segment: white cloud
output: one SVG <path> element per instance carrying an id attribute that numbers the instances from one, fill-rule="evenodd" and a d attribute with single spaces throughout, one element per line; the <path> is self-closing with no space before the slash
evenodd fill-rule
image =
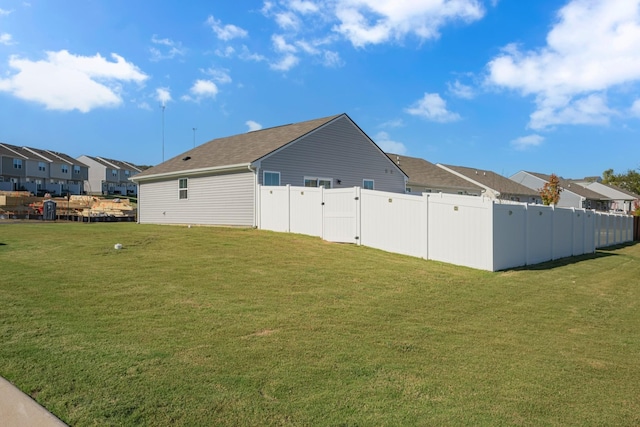
<path id="1" fill-rule="evenodd" d="M 198 102 L 205 98 L 215 98 L 218 92 L 218 87 L 213 81 L 207 80 L 197 79 L 189 90 L 190 95 L 185 95 L 181 97 L 182 100 L 189 101 L 193 101 Z"/>
<path id="2" fill-rule="evenodd" d="M 414 35 L 421 40 L 434 39 L 439 37 L 440 28 L 450 21 L 455 21 L 459 20 L 469 22 L 481 19 L 484 14 L 484 10 L 480 2 L 476 0 L 336 0 L 335 14 L 340 24 L 334 25 L 334 30 L 346 37 L 355 47 L 363 47 L 369 44 L 378 44 L 393 41 L 400 41 L 409 35 Z"/>
<path id="3" fill-rule="evenodd" d="M 228 84 L 232 82 L 232 80 L 227 69 L 220 69 L 210 68 L 205 70 L 204 69 L 204 73 L 212 77 L 215 82 L 221 84 Z"/>
<path id="4" fill-rule="evenodd" d="M 606 124 L 616 112 L 607 106 L 604 93 L 616 87 L 640 82 L 640 0 L 572 0 L 559 10 L 557 20 L 548 35 L 546 46 L 535 50 L 523 51 L 515 44 L 507 45 L 501 54 L 488 63 L 487 83 L 520 92 L 523 96 L 534 95 L 536 110 L 531 115 L 529 126 L 534 129 L 542 129 L 561 124 Z"/>
<path id="5" fill-rule="evenodd" d="M 280 28 L 286 30 L 288 29 L 293 30 L 297 30 L 300 26 L 301 22 L 295 14 L 289 11 L 276 14 L 275 17 L 276 22 Z"/>
<path id="6" fill-rule="evenodd" d="M 379 147 L 385 152 L 389 152 L 397 154 L 406 154 L 407 150 L 403 143 L 391 140 L 387 132 L 381 131 L 376 134 L 374 140 Z"/>
<path id="7" fill-rule="evenodd" d="M 443 123 L 460 120 L 460 116 L 456 113 L 451 112 L 447 110 L 446 103 L 437 93 L 425 93 L 423 98 L 414 103 L 411 107 L 406 109 L 409 114 L 421 117 L 431 121 Z"/>
<path id="8" fill-rule="evenodd" d="M 638 117 L 640 118 L 640 99 L 636 100 L 635 100 L 631 107 L 630 111 L 633 116 Z"/>
<path id="9" fill-rule="evenodd" d="M 9 58 L 9 66 L 19 72 L 4 79 L 0 79 L 0 91 L 6 91 L 18 98 L 43 104 L 47 109 L 58 110 L 77 110 L 81 112 L 88 112 L 95 108 L 117 106 L 121 104 L 122 84 L 129 82 L 142 83 L 149 77 L 136 66 L 115 53 L 111 54 L 113 61 L 109 61 L 99 54 L 91 57 L 75 55 L 65 50 L 55 52 L 47 52 L 45 60 L 34 61 L 13 56 Z"/>
<path id="10" fill-rule="evenodd" d="M 298 0 L 291 0 L 289 3 L 290 8 L 302 14 L 306 14 L 315 13 L 319 11 L 319 6 L 312 1 Z"/>
<path id="11" fill-rule="evenodd" d="M 248 126 L 248 132 L 260 130 L 264 127 L 259 123 L 252 120 L 249 120 L 244 123 Z"/>
<path id="12" fill-rule="evenodd" d="M 160 102 L 162 106 L 167 106 L 165 105 L 169 102 L 173 100 L 172 99 L 169 88 L 163 88 L 157 88 L 156 91 L 156 95 L 155 99 L 159 102 Z"/>
<path id="13" fill-rule="evenodd" d="M 404 123 L 402 119 L 395 119 L 387 121 L 381 124 L 380 127 L 385 128 L 396 128 L 403 127 Z"/>
<path id="14" fill-rule="evenodd" d="M 536 134 L 526 136 L 517 138 L 511 141 L 511 145 L 518 150 L 525 150 L 537 146 L 541 145 L 545 138 L 541 136 Z"/>
<path id="15" fill-rule="evenodd" d="M 292 54 L 286 54 L 280 61 L 270 64 L 270 68 L 277 71 L 288 71 L 299 63 L 299 58 Z"/>
<path id="16" fill-rule="evenodd" d="M 11 10 L 7 10 L 0 8 L 0 16 L 8 15 L 13 12 Z"/>
<path id="17" fill-rule="evenodd" d="M 272 43 L 274 48 L 277 52 L 286 53 L 295 53 L 298 49 L 293 45 L 287 43 L 284 37 L 285 36 L 273 34 L 272 37 Z"/>
<path id="18" fill-rule="evenodd" d="M 453 95 L 459 98 L 467 99 L 471 99 L 475 97 L 475 94 L 473 89 L 471 86 L 465 85 L 456 80 L 455 82 L 447 84 L 449 92 Z"/>
<path id="19" fill-rule="evenodd" d="M 241 59 L 246 60 L 257 62 L 266 61 L 266 57 L 262 55 L 252 52 L 246 47 L 248 46 L 242 45 L 242 50 L 239 56 Z"/>
<path id="20" fill-rule="evenodd" d="M 227 41 L 231 40 L 235 38 L 244 38 L 248 36 L 248 32 L 240 27 L 230 24 L 222 25 L 220 20 L 215 19 L 213 16 L 209 16 L 207 20 L 207 24 L 211 26 L 212 29 L 220 40 Z"/>
<path id="21" fill-rule="evenodd" d="M 0 33 L 0 44 L 7 45 L 11 45 L 15 43 L 12 40 L 12 35 L 7 33 Z"/>
<path id="22" fill-rule="evenodd" d="M 173 40 L 166 38 L 161 39 L 154 35 L 153 34 L 151 41 L 153 44 L 165 48 L 161 49 L 156 47 L 150 47 L 151 57 L 151 61 L 157 61 L 165 59 L 172 59 L 178 56 L 182 56 L 185 54 L 185 50 L 182 46 L 180 42 L 174 42 Z"/>

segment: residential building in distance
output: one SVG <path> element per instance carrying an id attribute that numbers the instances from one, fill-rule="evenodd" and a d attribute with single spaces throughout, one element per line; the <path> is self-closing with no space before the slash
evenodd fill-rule
<path id="1" fill-rule="evenodd" d="M 600 194 L 569 180 L 559 177 L 559 184 L 562 189 L 557 206 L 567 208 L 578 208 L 593 209 L 601 211 L 608 211 L 611 200 L 604 195 Z M 551 176 L 541 173 L 520 171 L 509 178 L 513 181 L 534 190 L 539 190 L 550 180 Z"/>
<path id="2" fill-rule="evenodd" d="M 539 192 L 489 170 L 484 170 L 467 167 L 438 164 L 438 166 L 484 189 L 483 195 L 492 199 L 533 204 L 542 204 Z"/>
<path id="3" fill-rule="evenodd" d="M 640 204 L 640 195 L 610 184 L 605 184 L 592 179 L 586 180 L 572 180 L 577 184 L 602 195 L 610 199 L 609 210 L 617 212 L 629 213 L 635 209 L 637 204 Z"/>
<path id="4" fill-rule="evenodd" d="M 408 176 L 406 191 L 409 194 L 436 193 L 442 193 L 479 196 L 483 193 L 483 187 L 477 185 L 423 159 L 390 153 L 386 155 L 399 166 Z"/>
<path id="5" fill-rule="evenodd" d="M 80 155 L 77 160 L 89 165 L 89 174 L 88 179 L 85 184 L 85 193 L 95 195 L 120 195 L 137 196 L 137 185 L 128 178 L 130 178 L 142 172 L 144 168 L 125 161 L 110 159 L 96 156 Z"/>
<path id="6" fill-rule="evenodd" d="M 85 180 L 89 177 L 88 166 L 82 162 L 62 153 L 50 150 L 28 147 L 20 147 L 0 142 L 0 190 L 13 191 L 28 191 L 37 195 L 47 193 L 59 196 L 69 194 L 82 194 Z"/>

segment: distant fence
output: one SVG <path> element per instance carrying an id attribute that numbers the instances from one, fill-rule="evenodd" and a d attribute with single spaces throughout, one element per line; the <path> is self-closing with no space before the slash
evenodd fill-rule
<path id="1" fill-rule="evenodd" d="M 437 194 L 409 195 L 368 190 L 358 188 L 330 189 L 285 186 L 287 187 L 260 187 L 258 205 L 258 228 L 317 236 L 329 241 L 353 243 L 402 254 L 492 271 L 536 264 L 565 257 L 593 253 L 597 248 L 633 241 L 633 218 L 628 216 L 601 213 L 590 210 L 557 208 L 548 206 L 511 203 L 504 204 L 482 197 Z"/>

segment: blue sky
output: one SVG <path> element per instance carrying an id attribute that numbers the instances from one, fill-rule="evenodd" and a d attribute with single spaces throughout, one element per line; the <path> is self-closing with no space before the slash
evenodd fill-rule
<path id="1" fill-rule="evenodd" d="M 440 163 L 488 169 L 508 176 L 522 169 L 574 178 L 597 175 L 612 167 L 617 173 L 640 167 L 640 0 L 296 0 L 244 1 L 0 0 L 0 142 L 56 150 L 75 156 L 86 154 L 154 165 L 176 155 L 206 141 L 248 131 L 346 112 L 382 149 Z M 164 145 L 162 126 L 162 104 L 164 108 Z"/>

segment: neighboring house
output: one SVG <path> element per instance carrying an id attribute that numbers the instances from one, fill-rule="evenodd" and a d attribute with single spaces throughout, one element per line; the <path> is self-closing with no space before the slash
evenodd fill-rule
<path id="1" fill-rule="evenodd" d="M 256 226 L 257 185 L 339 188 L 358 187 L 400 193 L 405 193 L 406 175 L 345 113 L 329 117 L 255 131 L 210 141 L 143 172 L 131 179 L 139 185 L 138 218 L 140 223 L 169 223 Z"/>
<path id="2" fill-rule="evenodd" d="M 130 195 L 137 196 L 137 185 L 129 179 L 142 172 L 143 168 L 127 162 L 123 161 L 94 156 L 82 155 L 77 158 L 90 166 L 88 179 L 85 185 L 85 191 L 87 194 L 102 195 L 113 194 Z"/>
<path id="3" fill-rule="evenodd" d="M 533 204 L 541 204 L 541 198 L 539 192 L 506 178 L 491 171 L 459 166 L 446 165 L 438 164 L 437 166 L 446 170 L 470 182 L 483 188 L 483 195 L 496 200 L 502 200 Z"/>
<path id="4" fill-rule="evenodd" d="M 63 153 L 54 151 L 29 147 L 20 147 L 7 144 L 0 144 L 0 154 L 2 166 L 0 172 L 3 182 L 0 189 L 29 191 L 35 194 L 48 192 L 53 195 L 76 194 L 81 194 L 85 181 L 88 177 L 88 166 L 81 162 Z"/>
<path id="5" fill-rule="evenodd" d="M 635 209 L 634 204 L 640 203 L 640 196 L 624 189 L 612 185 L 594 181 L 574 180 L 575 183 L 588 189 L 604 196 L 611 200 L 609 207 L 610 210 L 620 212 L 629 213 Z"/>
<path id="6" fill-rule="evenodd" d="M 399 166 L 408 176 L 408 180 L 406 188 L 406 192 L 411 194 L 432 193 L 443 193 L 478 196 L 482 194 L 483 187 L 477 185 L 423 159 L 419 158 L 389 153 L 386 155 Z"/>
<path id="7" fill-rule="evenodd" d="M 606 197 L 569 180 L 559 178 L 559 183 L 562 190 L 560 197 L 557 207 L 593 209 L 603 211 L 609 210 L 609 204 L 610 200 Z M 538 191 L 550 180 L 550 175 L 525 171 L 521 171 L 510 177 L 510 179 L 531 189 Z"/>

